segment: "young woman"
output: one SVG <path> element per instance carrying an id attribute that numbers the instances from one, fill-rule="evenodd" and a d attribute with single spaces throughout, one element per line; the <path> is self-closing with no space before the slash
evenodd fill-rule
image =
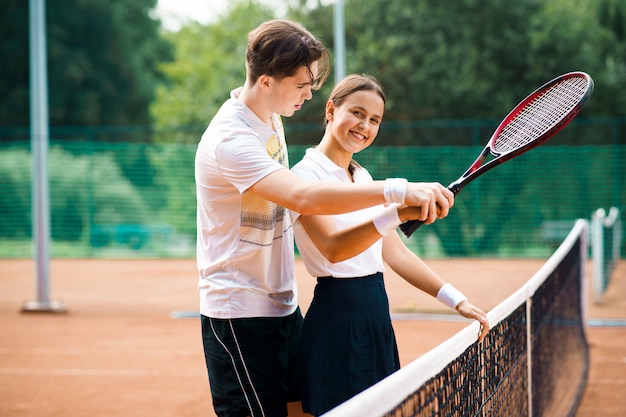
<path id="1" fill-rule="evenodd" d="M 320 41 L 299 24 L 285 20 L 273 20 L 264 23 L 249 33 L 246 53 L 246 78 L 243 87 L 235 89 L 211 121 L 198 144 L 195 162 L 195 173 L 197 200 L 197 252 L 202 338 L 214 409 L 218 416 L 287 416 L 287 402 L 298 399 L 295 393 L 294 360 L 299 341 L 302 318 L 298 305 L 294 266 L 293 230 L 287 208 L 306 214 L 342 213 L 388 202 L 399 202 L 418 207 L 414 217 L 429 223 L 446 216 L 455 198 L 443 185 L 435 183 L 408 183 L 404 180 L 394 179 L 358 185 L 332 182 L 308 183 L 290 172 L 281 117 L 291 117 L 325 80 L 329 66 L 328 53 Z"/>
<path id="2" fill-rule="evenodd" d="M 304 411 L 317 416 L 326 412 L 400 368 L 395 337 L 391 322 L 388 301 L 383 282 L 384 261 L 399 275 L 417 288 L 435 297 L 465 317 L 478 320 L 482 327 L 480 338 L 485 336 L 489 328 L 485 312 L 472 305 L 458 290 L 446 283 L 417 256 L 406 247 L 394 229 L 415 214 L 416 209 L 396 204 L 380 205 L 340 215 L 308 215 L 292 212 L 296 242 L 308 272 L 318 278 L 312 303 L 305 317 L 302 332 L 299 359 L 301 390 Z M 340 183 L 369 183 L 373 181 L 368 171 L 353 160 L 353 155 L 371 145 L 377 135 L 384 114 L 385 94 L 375 78 L 363 75 L 350 75 L 336 85 L 325 106 L 326 127 L 324 136 L 316 148 L 307 150 L 305 157 L 291 170 L 305 181 L 328 181 Z"/>

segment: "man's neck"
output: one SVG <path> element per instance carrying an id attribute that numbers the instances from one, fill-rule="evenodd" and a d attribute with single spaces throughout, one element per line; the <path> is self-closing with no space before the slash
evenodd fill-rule
<path id="1" fill-rule="evenodd" d="M 257 116 L 262 121 L 270 127 L 272 127 L 271 117 L 272 113 L 269 109 L 264 100 L 265 96 L 256 86 L 250 86 L 247 82 L 243 87 L 237 99 L 240 101 L 253 111 Z"/>

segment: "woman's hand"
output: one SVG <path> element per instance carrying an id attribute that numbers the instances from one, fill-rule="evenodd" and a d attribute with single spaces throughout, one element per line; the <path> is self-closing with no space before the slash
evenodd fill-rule
<path id="1" fill-rule="evenodd" d="M 478 337 L 478 342 L 482 341 L 489 331 L 490 327 L 487 317 L 485 312 L 471 304 L 469 301 L 465 300 L 457 305 L 456 310 L 460 315 L 466 318 L 473 319 L 477 320 L 481 325 Z"/>

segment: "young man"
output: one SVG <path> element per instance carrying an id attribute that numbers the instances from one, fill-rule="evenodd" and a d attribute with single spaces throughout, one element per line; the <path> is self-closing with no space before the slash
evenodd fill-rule
<path id="1" fill-rule="evenodd" d="M 384 203 L 397 203 L 417 207 L 415 218 L 430 223 L 447 215 L 454 199 L 453 194 L 439 183 L 409 183 L 401 178 L 364 184 L 316 183 L 305 182 L 290 172 L 281 116 L 291 117 L 325 80 L 329 70 L 328 52 L 318 40 L 299 24 L 284 20 L 273 20 L 262 24 L 249 34 L 246 55 L 246 78 L 244 87 L 234 90 L 210 123 L 198 146 L 195 165 L 198 212 L 198 230 L 197 253 L 202 337 L 214 408 L 218 416 L 287 416 L 287 402 L 299 400 L 296 388 L 294 359 L 298 347 L 302 320 L 297 301 L 297 289 L 294 274 L 293 231 L 287 208 L 304 215 L 345 213 Z"/>

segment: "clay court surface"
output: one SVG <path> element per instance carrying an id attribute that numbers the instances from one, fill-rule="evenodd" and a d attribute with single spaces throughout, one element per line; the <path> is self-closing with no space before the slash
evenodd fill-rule
<path id="1" fill-rule="evenodd" d="M 35 266 L 33 260 L 0 260 L 0 416 L 88 417 L 120 416 L 126 417 L 213 416 L 201 344 L 199 320 L 195 316 L 197 305 L 195 261 L 191 260 L 54 260 L 50 263 L 50 299 L 64 303 L 67 313 L 20 313 L 23 304 L 36 299 Z M 626 283 L 626 261 L 622 261 L 614 274 L 612 282 L 600 305 L 588 302 L 587 314 L 592 324 L 587 330 L 591 361 L 588 383 L 576 417 L 623 417 L 626 413 Z M 465 293 L 475 305 L 489 310 L 510 295 L 540 268 L 544 260 L 455 259 L 451 260 L 427 260 L 431 267 Z M 405 365 L 465 327 L 467 322 L 410 319 L 394 321 L 402 361 Z M 392 312 L 446 313 L 445 307 L 414 289 L 389 272 L 385 277 Z M 305 312 L 312 296 L 314 281 L 298 263 L 297 275 L 299 283 L 301 307 Z"/>

